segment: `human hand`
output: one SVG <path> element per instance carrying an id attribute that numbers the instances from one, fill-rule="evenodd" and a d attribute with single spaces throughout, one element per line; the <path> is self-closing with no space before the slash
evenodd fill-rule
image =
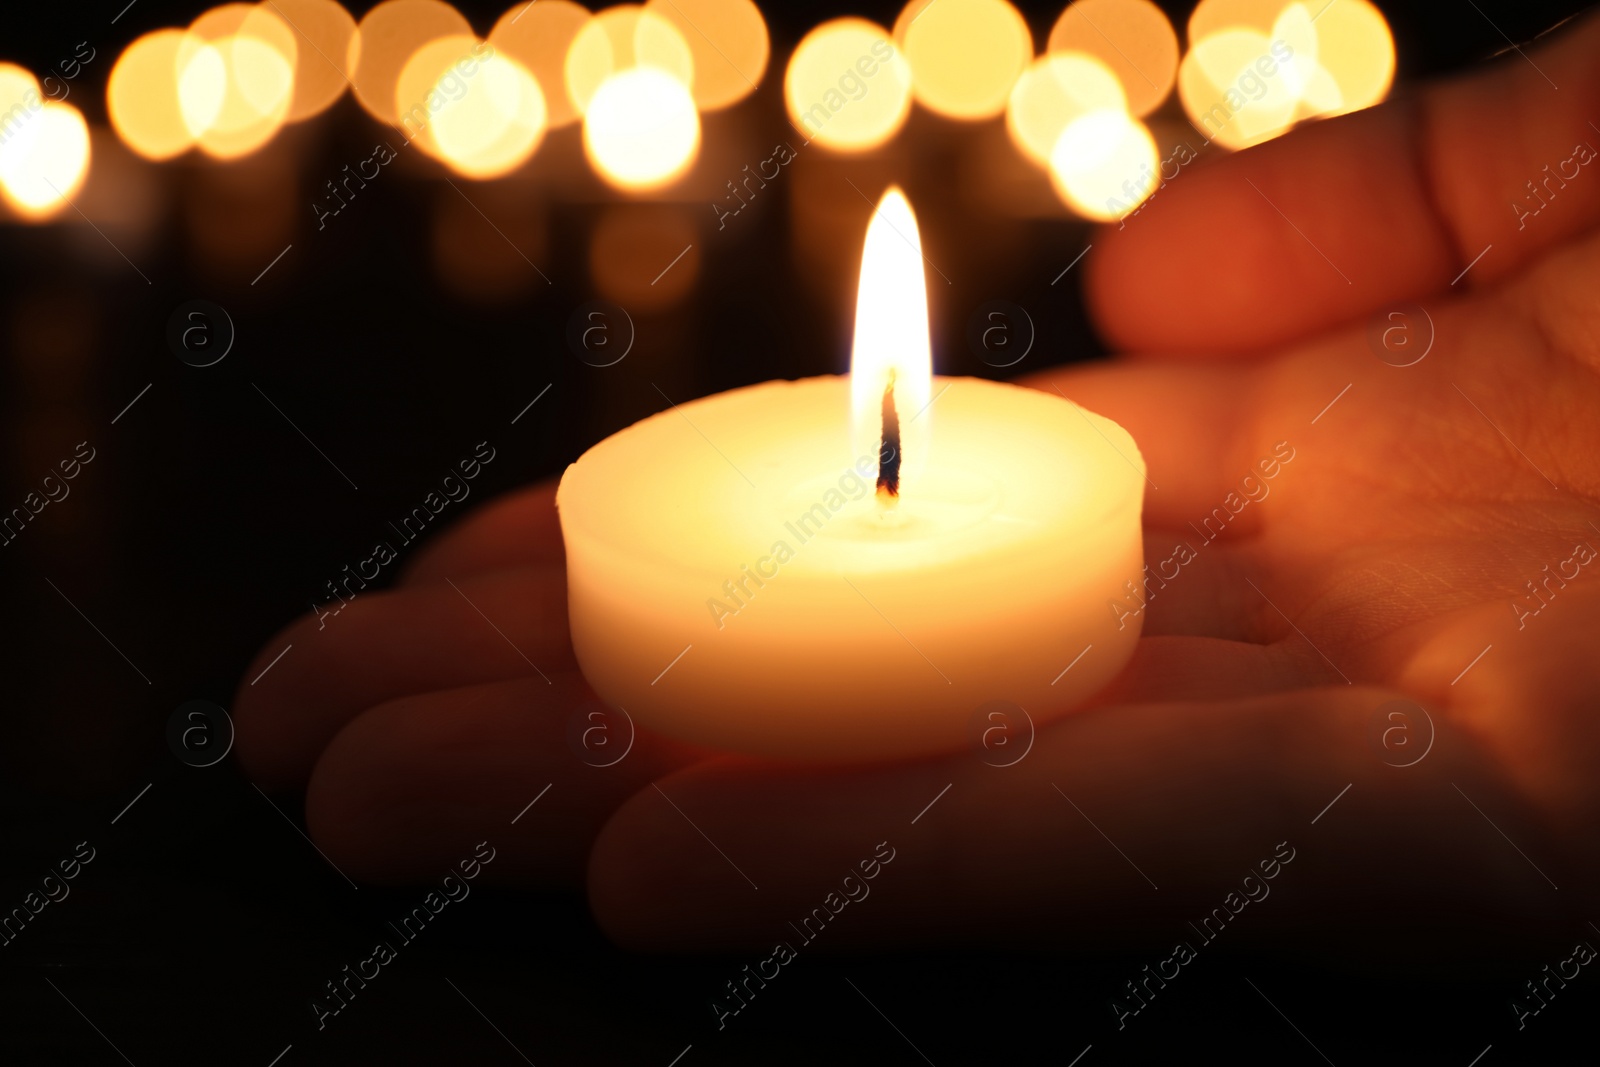
<path id="1" fill-rule="evenodd" d="M 641 732 L 631 756 L 604 772 L 581 763 L 564 742 L 570 712 L 589 698 L 567 645 L 560 545 L 548 485 L 514 496 L 461 525 L 415 563 L 396 592 L 364 596 L 260 690 L 241 686 L 238 749 L 247 770 L 265 786 L 308 785 L 307 816 L 319 845 L 356 878 L 425 878 L 495 826 L 506 826 L 495 876 L 576 882 L 585 864 L 595 913 L 619 941 L 657 947 L 769 946 L 887 839 L 897 859 L 872 885 L 871 922 L 847 922 L 831 943 L 1127 938 L 1209 910 L 1283 840 L 1300 855 L 1255 933 L 1300 928 L 1332 899 L 1451 889 L 1457 900 L 1512 908 L 1594 871 L 1579 843 L 1600 821 L 1600 797 L 1585 770 L 1600 745 L 1582 699 L 1598 687 L 1589 634 L 1600 607 L 1583 570 L 1521 618 L 1511 605 L 1585 542 L 1597 545 L 1594 405 L 1600 193 L 1584 170 L 1520 231 L 1508 201 L 1587 140 L 1584 106 L 1600 97 L 1588 60 L 1600 36 L 1593 20 L 1531 56 L 1551 79 L 1517 60 L 1380 109 L 1325 123 L 1181 176 L 1123 231 L 1096 236 L 1088 292 L 1102 330 L 1118 346 L 1154 355 L 1034 379 L 1127 426 L 1150 463 L 1146 554 L 1153 571 L 1184 541 L 1194 555 L 1150 600 L 1136 660 L 1095 709 L 1051 724 L 1017 765 L 997 769 L 970 752 L 899 767 L 819 771 L 693 751 Z M 1423 301 L 1438 335 L 1426 359 L 1401 369 L 1376 358 L 1362 320 Z M 1396 698 L 1425 704 L 1437 733 L 1427 757 L 1407 768 L 1371 736 L 1374 716 Z M 1194 529 L 1218 507 L 1228 519 L 1214 542 Z M 513 828 L 508 821 L 549 781 L 553 790 Z M 1325 944 L 1349 930 L 1324 922 Z M 271 643 L 248 678 L 283 646 Z"/>

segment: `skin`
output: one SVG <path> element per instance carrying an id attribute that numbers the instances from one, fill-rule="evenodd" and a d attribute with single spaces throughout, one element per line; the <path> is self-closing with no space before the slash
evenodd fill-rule
<path id="1" fill-rule="evenodd" d="M 1464 914 L 1484 928 L 1537 913 L 1576 940 L 1597 881 L 1600 656 L 1600 561 L 1536 601 L 1525 586 L 1600 538 L 1600 168 L 1587 167 L 1520 229 L 1511 204 L 1581 141 L 1600 147 L 1599 19 L 1589 17 L 1528 52 L 1373 110 L 1310 126 L 1261 147 L 1186 170 L 1135 220 L 1095 236 L 1086 286 L 1098 327 L 1127 357 L 1031 378 L 1123 424 L 1141 444 L 1153 483 L 1145 502 L 1147 560 L 1160 561 L 1183 539 L 1199 553 L 1148 605 L 1134 663 L 1093 707 L 1042 727 L 1026 760 L 1002 769 L 965 752 L 917 763 L 849 770 L 781 765 L 699 751 L 641 732 L 628 758 L 605 770 L 579 762 L 566 742 L 569 717 L 589 698 L 565 634 L 564 554 L 548 482 L 486 506 L 417 554 L 393 591 L 364 593 L 323 631 L 306 619 L 266 644 L 247 680 L 292 640 L 296 652 L 235 699 L 239 760 L 264 789 L 305 790 L 308 825 L 320 848 L 353 878 L 382 882 L 430 879 L 487 837 L 499 851 L 485 878 L 511 884 L 584 886 L 600 924 L 620 944 L 652 948 L 767 947 L 886 839 L 897 855 L 872 884 L 871 921 L 843 923 L 829 945 L 1171 942 L 1286 842 L 1295 851 L 1240 940 L 1292 936 L 1301 952 L 1361 952 L 1380 913 L 1441 937 Z M 1425 359 L 1401 369 L 1375 357 L 1366 323 L 1410 301 L 1425 305 L 1437 336 Z M 1384 762 L 1382 708 L 1393 699 L 1422 704 L 1434 725 L 1427 756 L 1408 768 Z M 1215 541 L 1201 545 L 1193 530 L 1283 440 L 1295 455 Z M 1427 729 L 1414 720 L 1392 763 L 1424 749 Z"/>

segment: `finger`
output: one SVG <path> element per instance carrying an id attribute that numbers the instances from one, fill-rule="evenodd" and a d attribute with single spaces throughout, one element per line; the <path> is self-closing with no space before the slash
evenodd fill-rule
<path id="1" fill-rule="evenodd" d="M 399 697 L 487 681 L 527 677 L 547 686 L 553 673 L 576 666 L 567 633 L 565 574 L 549 568 L 531 568 L 400 590 L 359 594 L 336 614 L 300 620 L 263 648 L 235 699 L 238 756 L 247 774 L 267 789 L 303 784 L 319 752 L 348 721 L 367 708 Z"/>
<path id="2" fill-rule="evenodd" d="M 1243 366 L 1104 362 L 1081 367 L 1051 370 L 1022 379 L 1019 383 L 1063 396 L 1118 423 L 1133 436 L 1147 468 L 1144 516 L 1146 525 L 1179 530 L 1195 524 L 1195 536 L 1213 538 L 1226 526 L 1248 530 L 1260 514 L 1245 508 L 1209 528 L 1200 525 L 1231 491 L 1243 497 L 1264 490 L 1241 485 L 1247 476 L 1264 483 L 1281 471 L 1283 461 L 1273 455 L 1277 443 L 1256 428 L 1260 416 L 1256 402 L 1259 374 Z M 1109 457 L 1114 448 L 1108 440 L 1106 462 L 1111 466 L 1132 461 L 1127 456 Z"/>
<path id="3" fill-rule="evenodd" d="M 420 549 L 404 569 L 397 584 L 405 586 L 444 582 L 447 577 L 457 580 L 490 571 L 540 565 L 564 567 L 564 548 L 554 501 L 556 480 L 549 480 L 486 503 Z"/>
<path id="4" fill-rule="evenodd" d="M 316 842 L 339 870 L 357 881 L 392 884 L 424 880 L 449 867 L 474 841 L 489 840 L 498 851 L 492 879 L 504 884 L 576 887 L 580 883 L 589 851 L 602 825 L 625 800 L 655 780 L 711 754 L 637 728 L 610 708 L 598 720 L 584 711 L 602 706 L 578 674 L 560 671 L 549 688 L 529 678 L 404 697 L 365 711 L 338 733 L 317 761 L 306 792 L 307 821 Z M 1141 643 L 1129 691 L 1162 696 L 1207 689 L 1236 688 L 1241 679 L 1263 687 L 1275 674 L 1289 688 L 1288 674 L 1270 664 L 1264 648 L 1232 642 L 1157 639 Z"/>
<path id="5" fill-rule="evenodd" d="M 817 935 L 833 948 L 940 937 L 942 943 L 1171 943 L 1198 937 L 1188 925 L 1252 888 L 1241 880 L 1250 874 L 1282 900 L 1260 909 L 1231 944 L 1291 935 L 1309 952 L 1349 946 L 1363 910 L 1353 903 L 1378 897 L 1407 922 L 1433 923 L 1452 904 L 1499 914 L 1549 907 L 1549 886 L 1464 803 L 1453 782 L 1495 813 L 1505 831 L 1539 851 L 1537 835 L 1508 812 L 1459 736 L 1443 728 L 1428 759 L 1401 772 L 1377 758 L 1364 737 L 1372 711 L 1391 694 L 1343 687 L 1242 702 L 1121 706 L 1070 718 L 1038 736 L 1035 751 L 1009 769 L 983 765 L 970 755 L 909 766 L 818 773 L 734 759 L 696 764 L 640 792 L 618 811 L 599 836 L 590 865 L 590 903 L 607 934 L 625 945 L 660 949 L 801 946 Z M 831 911 L 841 915 L 841 929 L 812 934 L 807 917 L 826 925 Z M 837 903 L 860 884 L 871 893 L 858 909 Z M 1260 864 L 1277 855 L 1281 867 L 1270 882 Z"/>
<path id="6" fill-rule="evenodd" d="M 1590 179 L 1585 161 L 1600 144 L 1600 131 L 1590 125 L 1600 101 L 1600 71 L 1591 58 L 1600 44 L 1600 17 L 1590 17 L 1536 49 L 1381 107 L 1310 126 L 1171 180 L 1138 217 L 1098 235 L 1086 285 L 1097 323 L 1110 343 L 1124 350 L 1219 355 L 1245 354 L 1405 301 L 1444 291 L 1469 266 L 1457 289 L 1493 284 L 1549 248 L 1600 221 L 1600 182 Z"/>
<path id="7" fill-rule="evenodd" d="M 318 761 L 306 793 L 307 824 L 316 842 L 339 869 L 356 880 L 391 883 L 431 879 L 465 855 L 475 841 L 487 840 L 498 853 L 489 874 L 494 880 L 525 885 L 578 886 L 592 841 L 609 813 L 649 782 L 697 757 L 695 750 L 632 728 L 631 722 L 613 712 L 591 720 L 582 709 L 601 706 L 576 672 L 559 672 L 549 687 L 537 679 L 521 679 L 407 697 L 369 709 L 340 731 Z"/>

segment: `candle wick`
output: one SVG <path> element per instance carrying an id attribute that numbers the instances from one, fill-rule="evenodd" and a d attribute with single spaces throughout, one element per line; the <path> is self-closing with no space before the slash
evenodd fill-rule
<path id="1" fill-rule="evenodd" d="M 901 439 L 899 419 L 894 396 L 895 372 L 891 367 L 882 401 L 882 433 L 880 453 L 879 474 L 876 485 L 878 503 L 885 508 L 893 508 L 898 501 L 901 459 Z"/>

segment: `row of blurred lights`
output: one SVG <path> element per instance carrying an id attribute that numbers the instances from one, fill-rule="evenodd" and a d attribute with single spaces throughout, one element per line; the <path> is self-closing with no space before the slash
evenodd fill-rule
<path id="1" fill-rule="evenodd" d="M 106 92 L 109 118 L 121 141 L 147 160 L 167 160 L 194 149 L 217 159 L 239 159 L 267 144 L 283 125 L 317 116 L 349 89 L 368 113 L 456 173 L 475 180 L 501 177 L 526 163 L 550 129 L 581 121 L 586 155 L 597 172 L 616 188 L 640 192 L 668 186 L 690 169 L 700 149 L 700 113 L 728 107 L 754 91 L 767 69 L 770 47 L 766 24 L 752 0 L 653 0 L 591 12 L 570 0 L 519 2 L 480 40 L 464 17 L 443 0 L 384 0 L 358 22 L 335 0 L 268 0 L 213 7 L 184 29 L 157 30 L 132 41 L 115 63 Z M 1047 170 L 1064 203 L 1087 218 L 1114 218 L 1132 209 L 1155 190 L 1161 162 L 1145 121 L 1176 89 L 1190 124 L 1203 141 L 1237 149 L 1275 137 L 1299 121 L 1369 107 L 1387 95 L 1396 58 L 1387 23 L 1367 1 L 1202 0 L 1189 19 L 1186 55 L 1167 16 L 1149 0 L 1076 0 L 1062 12 L 1037 58 L 1027 23 L 1007 0 L 910 0 L 891 29 L 854 17 L 833 19 L 808 32 L 789 59 L 782 88 L 790 122 L 801 139 L 841 153 L 865 152 L 887 143 L 903 128 L 914 102 L 949 119 L 978 122 L 1003 115 L 1012 141 L 1027 160 Z M 88 173 L 90 138 L 83 115 L 63 101 L 43 101 L 32 73 L 0 62 L 0 195 L 25 218 L 44 218 L 63 208 Z"/>

